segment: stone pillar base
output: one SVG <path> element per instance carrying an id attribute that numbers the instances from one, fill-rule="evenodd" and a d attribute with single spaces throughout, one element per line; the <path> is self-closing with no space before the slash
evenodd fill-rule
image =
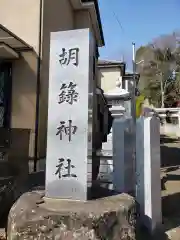
<path id="1" fill-rule="evenodd" d="M 9 240 L 53 239 L 56 240 L 104 240 L 135 240 L 136 210 L 136 204 L 134 198 L 126 194 L 122 194 L 99 199 L 85 202 L 62 200 L 56 200 L 43 198 L 43 192 L 38 191 L 27 193 L 21 196 L 11 209 L 8 219 L 7 238 Z"/>

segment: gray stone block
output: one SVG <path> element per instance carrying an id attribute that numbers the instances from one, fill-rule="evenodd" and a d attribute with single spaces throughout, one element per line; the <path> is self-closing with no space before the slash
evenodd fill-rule
<path id="1" fill-rule="evenodd" d="M 43 239 L 66 240 L 135 240 L 136 214 L 136 204 L 134 198 L 126 194 L 122 194 L 84 202 L 79 201 L 55 200 L 43 198 L 43 192 L 37 191 L 36 192 L 26 193 L 20 197 L 11 209 L 8 219 L 8 231 L 7 229 L 8 240 Z"/>

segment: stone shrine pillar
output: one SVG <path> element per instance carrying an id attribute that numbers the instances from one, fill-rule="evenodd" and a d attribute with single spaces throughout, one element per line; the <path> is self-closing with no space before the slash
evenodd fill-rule
<path id="1" fill-rule="evenodd" d="M 51 32 L 50 57 L 49 98 L 46 170 L 46 185 L 45 196 L 43 191 L 32 191 L 22 195 L 11 209 L 8 217 L 7 232 L 7 239 L 19 240 L 30 239 L 34 239 L 89 240 L 114 239 L 112 240 L 135 239 L 136 225 L 136 203 L 135 199 L 127 194 L 122 194 L 110 196 L 110 190 L 106 195 L 103 188 L 97 187 L 97 192 L 100 193 L 100 198 L 87 201 L 88 177 L 88 163 L 92 162 L 92 136 L 93 130 L 92 125 L 94 114 L 93 108 L 95 89 L 93 78 L 93 57 L 94 43 L 89 29 L 83 29 L 61 32 Z M 127 183 L 131 177 L 127 173 L 129 159 L 125 157 L 121 158 L 121 152 L 128 152 L 127 147 L 129 142 L 124 140 L 118 129 L 125 126 L 119 122 L 119 111 L 122 108 L 119 94 L 120 88 L 113 96 L 113 111 L 115 118 L 114 131 L 114 157 L 115 178 L 117 185 L 115 183 L 115 188 L 123 191 L 127 191 Z M 122 96 L 128 96 L 128 92 Z M 120 180 L 121 185 L 118 184 Z"/>
<path id="2" fill-rule="evenodd" d="M 49 88 L 48 124 L 47 143 L 46 170 L 46 197 L 55 198 L 77 200 L 87 200 L 87 191 L 90 179 L 88 179 L 88 161 L 92 156 L 92 136 L 93 102 L 95 91 L 95 81 L 93 81 L 93 71 L 94 43 L 92 35 L 88 28 L 68 31 L 56 32 L 51 33 L 50 52 Z"/>
<path id="3" fill-rule="evenodd" d="M 112 178 L 113 183 L 113 187 L 115 191 L 120 192 L 130 193 L 134 192 L 135 186 L 135 168 L 133 160 L 133 122 L 132 118 L 126 110 L 124 106 L 124 101 L 130 101 L 130 93 L 125 90 L 121 88 L 120 80 L 118 80 L 116 85 L 117 85 L 115 89 L 109 92 L 105 95 L 108 101 L 108 104 L 111 105 L 110 110 L 114 119 L 112 129 L 112 141 L 113 149 L 112 153 L 113 157 L 113 174 Z"/>

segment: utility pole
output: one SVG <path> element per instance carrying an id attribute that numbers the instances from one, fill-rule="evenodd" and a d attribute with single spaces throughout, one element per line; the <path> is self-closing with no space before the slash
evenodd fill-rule
<path id="1" fill-rule="evenodd" d="M 131 96 L 131 111 L 133 123 L 133 159 L 134 171 L 135 191 L 135 195 L 137 195 L 137 187 L 136 164 L 136 100 L 135 96 L 136 82 L 136 70 L 135 53 L 135 44 L 133 41 L 132 46 L 132 55 L 133 73 L 132 85 Z"/>
<path id="2" fill-rule="evenodd" d="M 161 108 L 164 108 L 164 92 L 163 83 L 162 72 L 160 75 L 161 78 L 160 81 L 161 95 Z"/>

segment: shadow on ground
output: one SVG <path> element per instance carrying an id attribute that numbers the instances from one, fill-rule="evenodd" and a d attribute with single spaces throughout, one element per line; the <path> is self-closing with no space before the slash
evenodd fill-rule
<path id="1" fill-rule="evenodd" d="M 162 210 L 164 219 L 168 219 L 172 218 L 173 221 L 172 222 L 170 227 L 173 228 L 180 227 L 180 206 L 179 208 L 180 200 L 180 193 L 175 193 L 171 195 L 169 195 L 162 197 Z M 170 229 L 165 229 L 168 230 Z"/>
<path id="2" fill-rule="evenodd" d="M 161 140 L 161 167 L 170 167 L 179 168 L 180 164 L 180 142 L 176 139 L 174 139 L 166 137 L 162 137 Z M 171 170 L 170 168 L 170 171 L 175 170 L 177 169 Z"/>
<path id="3" fill-rule="evenodd" d="M 138 232 L 136 236 L 136 240 L 171 240 L 167 235 L 166 233 L 162 231 L 161 233 L 158 233 L 152 236 L 148 233 L 147 229 L 143 227 L 141 227 Z"/>
<path id="4" fill-rule="evenodd" d="M 163 220 L 165 231 L 171 230 L 171 229 L 180 227 L 180 206 L 179 208 L 180 200 L 180 141 L 177 139 L 164 136 L 161 139 L 161 167 L 165 174 L 165 175 L 162 180 L 162 190 L 166 190 L 166 194 L 162 197 L 162 208 Z M 165 187 L 166 182 L 169 182 L 167 190 Z"/>

